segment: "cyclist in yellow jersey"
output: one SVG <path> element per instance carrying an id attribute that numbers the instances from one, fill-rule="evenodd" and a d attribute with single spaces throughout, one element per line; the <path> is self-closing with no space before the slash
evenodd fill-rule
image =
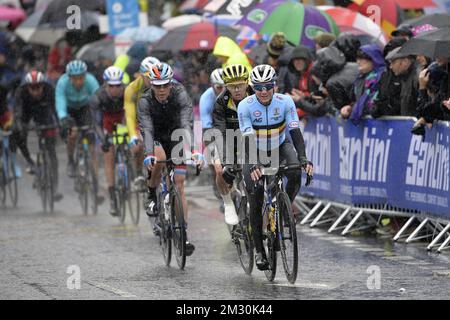
<path id="1" fill-rule="evenodd" d="M 140 75 L 135 81 L 131 82 L 125 90 L 124 97 L 124 104 L 126 123 L 130 139 L 130 145 L 132 154 L 135 156 L 136 162 L 136 168 L 140 168 L 144 158 L 142 138 L 138 127 L 137 116 L 137 105 L 143 93 L 150 85 L 150 80 L 147 76 L 153 64 L 159 63 L 158 59 L 154 57 L 147 57 L 141 62 L 140 71 L 139 69 Z M 138 179 L 143 184 L 146 182 L 140 173 Z"/>

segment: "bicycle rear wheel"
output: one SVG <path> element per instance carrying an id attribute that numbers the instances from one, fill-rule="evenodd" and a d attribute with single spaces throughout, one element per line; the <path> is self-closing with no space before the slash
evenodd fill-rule
<path id="1" fill-rule="evenodd" d="M 44 157 L 42 153 L 38 153 L 37 160 L 36 164 L 37 168 L 36 178 L 37 176 L 36 187 L 38 188 L 38 192 L 40 196 L 43 210 L 44 213 L 47 213 L 48 204 L 47 189 L 45 186 L 45 178 L 46 170 L 44 161 L 43 157 Z"/>
<path id="2" fill-rule="evenodd" d="M 52 174 L 50 169 L 49 166 L 49 156 L 45 152 L 44 156 L 43 169 L 44 167 L 43 182 L 43 186 L 46 190 L 47 204 L 48 207 L 50 212 L 53 213 L 54 209 L 54 201 L 53 197 L 54 193 L 53 184 Z"/>
<path id="3" fill-rule="evenodd" d="M 133 224 L 137 226 L 139 224 L 140 214 L 140 198 L 139 191 L 134 184 L 136 176 L 134 169 L 130 161 L 128 161 L 127 166 L 127 195 L 128 207 Z"/>
<path id="4" fill-rule="evenodd" d="M 249 214 L 247 198 L 239 196 L 235 199 L 235 203 L 239 205 L 236 208 L 239 218 L 239 223 L 233 232 L 233 239 L 236 246 L 237 251 L 239 260 L 242 267 L 245 273 L 249 275 L 252 273 L 254 264 L 254 251 L 253 244 L 250 232 Z"/>
<path id="5" fill-rule="evenodd" d="M 184 269 L 186 261 L 186 241 L 187 237 L 186 232 L 186 228 L 184 218 L 184 212 L 180 194 L 176 186 L 173 186 L 173 190 L 171 194 L 170 206 L 171 214 L 171 235 L 173 243 L 174 253 L 177 263 L 180 269 Z"/>
<path id="6" fill-rule="evenodd" d="M 278 239 L 284 268 L 287 280 L 292 284 L 294 284 L 297 278 L 298 266 L 298 249 L 295 220 L 293 215 L 289 198 L 285 192 L 280 192 L 277 196 L 276 209 L 278 212 L 277 230 L 278 228 Z"/>
<path id="7" fill-rule="evenodd" d="M 11 202 L 13 206 L 13 207 L 17 207 L 18 199 L 18 191 L 17 180 L 18 178 L 16 174 L 16 170 L 15 166 L 16 166 L 14 158 L 16 157 L 11 152 L 9 160 L 9 175 L 8 188 Z"/>

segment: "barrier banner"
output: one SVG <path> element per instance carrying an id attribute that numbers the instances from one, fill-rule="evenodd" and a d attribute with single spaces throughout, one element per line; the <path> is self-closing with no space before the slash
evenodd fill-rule
<path id="1" fill-rule="evenodd" d="M 350 122 L 339 118 L 323 117 L 309 119 L 304 131 L 307 157 L 314 163 L 314 184 L 307 188 L 302 187 L 302 192 L 333 201 L 350 204 L 386 204 L 407 209 L 414 209 L 450 218 L 449 204 L 450 200 L 449 186 L 450 174 L 449 166 L 450 160 L 450 125 L 445 122 L 434 123 L 432 130 L 426 129 L 426 136 L 423 142 L 421 136 L 412 135 L 410 131 L 416 119 L 412 118 L 388 118 L 381 120 L 367 119 L 357 126 Z"/>

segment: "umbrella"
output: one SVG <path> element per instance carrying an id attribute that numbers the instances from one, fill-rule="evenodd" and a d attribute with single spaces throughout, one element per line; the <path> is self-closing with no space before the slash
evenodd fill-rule
<path id="1" fill-rule="evenodd" d="M 413 55 L 423 55 L 433 59 L 441 57 L 450 57 L 450 28 L 444 28 L 433 31 L 424 33 L 417 36 L 411 39 L 406 43 L 403 46 L 400 52 Z"/>
<path id="2" fill-rule="evenodd" d="M 14 24 L 17 24 L 21 22 L 26 19 L 26 15 L 24 11 L 22 9 L 6 7 L 7 6 L 0 6 L 0 21 L 8 21 Z"/>
<path id="3" fill-rule="evenodd" d="M 133 42 L 138 41 L 155 42 L 162 38 L 167 32 L 165 29 L 155 26 L 144 26 L 146 27 L 127 28 L 123 31 L 116 37 L 118 41 L 131 41 Z"/>
<path id="4" fill-rule="evenodd" d="M 349 4 L 348 9 L 358 12 L 366 16 L 370 17 L 374 12 L 372 8 L 381 8 L 379 11 L 381 21 L 379 23 L 386 34 L 390 35 L 403 20 L 403 13 L 402 9 L 397 2 L 397 0 L 394 1 L 390 0 L 366 0 L 360 6 L 355 3 Z"/>
<path id="5" fill-rule="evenodd" d="M 44 10 L 39 10 L 34 13 L 15 30 L 15 33 L 21 37 L 25 42 L 50 46 L 60 39 L 63 38 L 67 31 L 68 31 L 65 19 L 49 23 L 43 23 L 43 17 L 46 11 Z M 84 30 L 93 25 L 98 24 L 98 13 L 90 11 L 82 11 L 81 16 L 81 28 Z"/>
<path id="6" fill-rule="evenodd" d="M 313 6 L 305 5 L 297 2 L 277 0 L 279 1 L 267 1 L 254 6 L 250 12 L 241 19 L 237 24 L 249 26 L 260 34 L 271 34 L 279 31 L 284 32 L 288 41 L 295 45 L 302 44 L 311 47 L 315 46 L 314 38 L 318 35 L 325 32 L 332 33 L 338 36 L 339 30 L 332 18 L 327 14 L 317 9 Z"/>
<path id="7" fill-rule="evenodd" d="M 232 0 L 212 0 L 204 7 L 204 11 L 213 13 L 218 14 L 224 14 L 236 16 L 241 17 L 247 14 L 259 1 L 257 0 L 238 1 Z"/>
<path id="8" fill-rule="evenodd" d="M 89 62 L 95 63 L 97 61 L 102 58 L 107 59 L 114 61 L 116 57 L 115 56 L 115 47 L 113 39 L 104 39 L 97 41 L 84 45 L 77 53 L 75 58 L 83 60 Z"/>
<path id="9" fill-rule="evenodd" d="M 73 5 L 78 6 L 81 10 L 82 15 L 86 11 L 100 11 L 105 12 L 105 6 L 106 0 L 52 0 L 48 5 L 45 10 L 44 14 L 42 18 L 42 23 L 46 23 L 57 22 L 62 20 L 66 20 L 68 16 L 67 12 L 67 8 Z"/>
<path id="10" fill-rule="evenodd" d="M 203 20 L 202 16 L 196 15 L 182 15 L 180 16 L 174 17 L 167 20 L 162 24 L 162 27 L 167 30 L 172 30 L 176 28 L 196 23 L 202 22 Z"/>
<path id="11" fill-rule="evenodd" d="M 187 12 L 197 12 L 203 9 L 205 5 L 207 5 L 209 1 L 210 0 L 185 0 L 181 5 L 179 8 L 179 11 L 184 13 Z"/>
<path id="12" fill-rule="evenodd" d="M 366 34 L 380 41 L 384 46 L 387 42 L 387 38 L 383 30 L 375 23 L 369 18 L 359 13 L 346 8 L 341 7 L 327 6 L 318 6 L 317 8 L 329 14 L 333 19 L 335 21 L 341 32 L 349 32 L 355 34 Z"/>
<path id="13" fill-rule="evenodd" d="M 433 0 L 436 5 L 436 7 L 425 7 L 424 10 L 425 14 L 440 13 L 450 12 L 450 0 Z"/>
<path id="14" fill-rule="evenodd" d="M 205 13 L 203 16 L 204 20 L 212 23 L 218 25 L 234 26 L 240 19 L 240 17 L 232 15 L 226 14 L 213 15 L 211 14 Z"/>
<path id="15" fill-rule="evenodd" d="M 168 32 L 159 42 L 154 45 L 155 50 L 162 51 L 178 51 L 201 50 L 212 50 L 219 35 L 223 35 L 234 39 L 238 33 L 238 31 L 232 28 L 225 26 L 219 26 L 216 28 L 212 23 L 206 22 L 201 22 L 177 28 Z"/>
<path id="16" fill-rule="evenodd" d="M 409 26 L 414 27 L 428 24 L 438 28 L 441 28 L 450 27 L 450 13 L 435 13 L 437 14 L 424 15 L 420 17 L 404 21 L 400 26 Z"/>

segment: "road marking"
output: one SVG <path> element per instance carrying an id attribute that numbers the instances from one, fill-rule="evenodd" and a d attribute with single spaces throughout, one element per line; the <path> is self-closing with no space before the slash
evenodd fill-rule
<path id="1" fill-rule="evenodd" d="M 281 287 L 294 287 L 298 288 L 315 289 L 328 290 L 332 290 L 338 287 L 340 285 L 334 285 L 319 283 L 314 283 L 300 282 L 298 283 L 293 284 L 287 283 L 266 283 L 266 285 L 276 286 Z"/>
<path id="2" fill-rule="evenodd" d="M 383 258 L 385 259 L 397 261 L 402 261 L 400 262 L 411 260 L 415 260 L 415 258 L 410 256 L 388 256 Z"/>
<path id="3" fill-rule="evenodd" d="M 448 277 L 450 277 L 450 270 L 433 270 L 433 276 Z"/>
<path id="4" fill-rule="evenodd" d="M 402 263 L 409 265 L 415 265 L 420 266 L 433 265 L 433 263 L 428 262 L 420 260 L 416 260 L 418 261 L 405 261 Z"/>
<path id="5" fill-rule="evenodd" d="M 124 298 L 137 298 L 137 296 L 119 289 L 112 287 L 106 284 L 100 283 L 94 283 L 86 281 L 89 285 L 93 286 L 102 290 L 115 294 Z"/>
<path id="6" fill-rule="evenodd" d="M 364 252 L 368 252 L 373 253 L 377 252 L 384 253 L 385 250 L 380 248 L 374 248 L 360 247 L 356 247 L 356 249 Z"/>

